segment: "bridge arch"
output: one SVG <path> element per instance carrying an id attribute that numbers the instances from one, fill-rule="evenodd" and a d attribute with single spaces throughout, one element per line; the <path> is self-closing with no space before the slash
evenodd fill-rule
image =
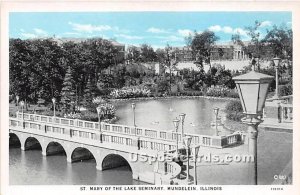
<path id="1" fill-rule="evenodd" d="M 43 151 L 42 143 L 44 142 L 39 141 L 38 138 L 34 137 L 30 137 L 32 136 L 28 137 L 27 137 L 24 143 L 24 150 L 41 150 Z"/>
<path id="2" fill-rule="evenodd" d="M 71 152 L 70 156 L 71 162 L 75 162 L 87 160 L 93 159 L 96 161 L 96 165 L 97 163 L 96 156 L 93 154 L 91 150 L 85 147 L 77 147 Z"/>
<path id="3" fill-rule="evenodd" d="M 115 168 L 123 166 L 125 166 L 129 167 L 130 171 L 133 172 L 132 166 L 128 160 L 123 155 L 119 154 L 108 154 L 103 158 L 101 166 L 102 170 L 106 170 Z"/>
<path id="4" fill-rule="evenodd" d="M 12 148 L 17 148 L 21 147 L 22 143 L 21 145 L 21 141 L 18 135 L 14 133 L 9 133 L 9 147 Z"/>
<path id="5" fill-rule="evenodd" d="M 67 156 L 67 153 L 64 146 L 60 143 L 55 141 L 51 141 L 47 144 L 46 148 L 45 153 L 46 156 L 55 155 L 59 154 Z"/>

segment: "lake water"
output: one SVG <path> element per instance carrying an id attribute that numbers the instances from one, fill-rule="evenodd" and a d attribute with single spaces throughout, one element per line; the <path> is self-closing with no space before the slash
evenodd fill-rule
<path id="1" fill-rule="evenodd" d="M 102 171 L 96 170 L 96 164 L 94 160 L 72 163 L 67 163 L 66 156 L 58 155 L 43 157 L 40 150 L 21 151 L 20 148 L 10 148 L 9 153 L 9 168 L 10 176 L 9 180 L 10 184 L 23 185 L 29 184 L 34 185 L 68 185 L 75 184 L 102 185 L 113 184 L 118 185 L 145 184 L 145 183 L 133 180 L 129 167 L 121 167 L 114 169 Z M 175 99 L 155 100 L 151 100 L 135 101 L 136 105 L 136 122 L 137 126 L 146 127 L 154 129 L 174 130 L 172 121 L 182 113 L 186 113 L 185 126 L 185 132 L 210 135 L 214 132 L 210 127 L 210 123 L 214 121 L 213 108 L 218 107 L 224 110 L 226 103 L 224 100 L 210 100 L 201 98 L 193 99 Z M 133 125 L 133 113 L 131 107 L 131 102 L 116 102 L 117 111 L 116 114 L 119 118 L 118 124 L 122 124 Z"/>
<path id="2" fill-rule="evenodd" d="M 173 99 L 153 100 L 149 100 L 133 101 L 136 105 L 135 112 L 135 120 L 137 126 L 144 127 L 161 130 L 167 130 L 174 131 L 174 126 L 172 121 L 177 117 L 179 120 L 179 113 L 185 113 L 186 115 L 184 125 L 185 132 L 193 133 L 197 134 L 214 135 L 214 129 L 210 127 L 211 123 L 215 121 L 215 116 L 212 109 L 216 107 L 220 108 L 220 116 L 225 116 L 224 111 L 226 104 L 226 100 L 214 100 L 201 98 L 191 99 L 183 99 L 171 98 Z M 117 110 L 116 115 L 121 117 L 116 123 L 121 124 L 133 125 L 133 111 L 131 107 L 131 103 L 118 102 L 116 104 Z M 178 128 L 181 129 L 181 126 Z"/>

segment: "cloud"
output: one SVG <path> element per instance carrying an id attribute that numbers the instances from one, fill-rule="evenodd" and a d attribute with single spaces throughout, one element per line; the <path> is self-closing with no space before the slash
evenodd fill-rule
<path id="1" fill-rule="evenodd" d="M 183 37 L 175 36 L 176 35 L 172 35 L 168 36 L 157 36 L 153 38 L 161 39 L 165 42 L 179 42 L 184 40 Z"/>
<path id="2" fill-rule="evenodd" d="M 265 21 L 261 22 L 261 23 L 260 27 L 267 27 L 272 25 L 272 22 L 270 21 Z"/>
<path id="3" fill-rule="evenodd" d="M 153 27 L 149 28 L 148 28 L 146 32 L 154 33 L 158 33 L 156 34 L 161 33 L 169 33 L 167 30 Z"/>
<path id="4" fill-rule="evenodd" d="M 139 36 L 135 36 L 123 34 L 118 34 L 114 36 L 124 38 L 126 39 L 131 40 L 136 40 L 145 39 L 143 37 Z"/>
<path id="5" fill-rule="evenodd" d="M 84 32 L 89 33 L 105 31 L 112 30 L 112 27 L 108 25 L 98 25 L 84 24 L 80 24 L 71 22 L 67 23 L 72 26 L 73 30 L 77 31 L 78 32 Z"/>
<path id="6" fill-rule="evenodd" d="M 178 32 L 178 34 L 185 37 L 190 36 L 188 35 L 195 33 L 191 30 L 187 29 L 180 29 L 176 32 Z"/>
<path id="7" fill-rule="evenodd" d="M 243 36 L 248 36 L 247 33 L 248 32 L 241 28 L 233 28 L 229 26 L 223 26 L 223 27 L 219 25 L 213 25 L 215 26 L 211 26 L 207 29 L 214 32 L 222 32 L 228 34 L 239 34 Z"/>
<path id="8" fill-rule="evenodd" d="M 20 29 L 21 33 L 20 34 L 22 37 L 31 39 L 35 38 L 46 37 L 48 36 L 48 33 L 44 30 L 39 28 L 35 28 L 34 27 L 33 32 L 27 32 L 23 29 Z"/>
<path id="9" fill-rule="evenodd" d="M 21 36 L 25 38 L 34 39 L 32 38 L 37 38 L 37 35 L 36 34 L 28 33 L 24 33 L 26 32 L 22 33 L 21 32 Z"/>
<path id="10" fill-rule="evenodd" d="M 161 49 L 163 49 L 167 46 L 164 44 L 160 45 L 151 45 L 154 50 Z"/>
<path id="11" fill-rule="evenodd" d="M 219 25 L 213 25 L 215 26 L 211 26 L 207 29 L 214 32 L 218 32 L 222 30 L 222 27 Z"/>
<path id="12" fill-rule="evenodd" d="M 224 33 L 232 33 L 233 31 L 233 29 L 232 28 L 228 26 L 224 26 L 222 29 Z"/>
<path id="13" fill-rule="evenodd" d="M 243 36 L 247 36 L 246 37 L 248 36 L 247 31 L 243 30 L 245 29 L 239 28 L 235 28 L 233 31 L 234 34 L 239 34 Z"/>
<path id="14" fill-rule="evenodd" d="M 66 32 L 62 34 L 66 35 L 81 35 L 81 33 L 75 32 Z"/>
<path id="15" fill-rule="evenodd" d="M 33 29 L 35 33 L 39 36 L 47 36 L 48 34 L 46 31 L 38 28 L 35 28 Z"/>

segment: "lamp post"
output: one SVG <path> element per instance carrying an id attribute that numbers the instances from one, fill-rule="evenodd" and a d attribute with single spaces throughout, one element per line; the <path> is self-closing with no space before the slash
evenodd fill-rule
<path id="1" fill-rule="evenodd" d="M 184 113 L 182 113 L 178 116 L 180 116 L 181 124 L 182 122 L 181 136 L 181 140 L 183 143 L 184 131 L 184 122 L 186 114 Z"/>
<path id="2" fill-rule="evenodd" d="M 101 107 L 99 106 L 95 109 L 97 110 L 98 118 L 99 125 L 100 137 L 100 141 L 102 144 L 102 136 L 101 121 Z"/>
<path id="3" fill-rule="evenodd" d="M 259 57 L 257 57 L 259 56 L 255 57 L 256 65 L 257 65 L 257 69 L 259 72 L 260 68 L 259 61 Z"/>
<path id="4" fill-rule="evenodd" d="M 196 146 L 194 148 L 194 184 L 197 185 L 197 167 L 196 169 L 197 164 L 197 160 L 200 147 L 200 145 Z"/>
<path id="5" fill-rule="evenodd" d="M 269 85 L 273 78 L 272 76 L 267 75 L 256 72 L 252 70 L 251 72 L 232 78 L 235 81 L 236 85 L 244 112 L 246 115 L 246 117 L 242 119 L 242 122 L 248 125 L 249 147 L 249 152 L 254 158 L 254 165 L 252 171 L 253 177 L 253 181 L 252 179 L 253 184 L 257 185 L 257 145 L 258 129 L 257 127 L 262 121 L 257 117 L 262 114 L 263 109 L 267 94 Z"/>
<path id="6" fill-rule="evenodd" d="M 215 117 L 215 135 L 218 136 L 218 128 L 217 119 L 218 121 L 219 108 L 215 107 L 214 109 Z"/>
<path id="7" fill-rule="evenodd" d="M 132 106 L 133 116 L 133 124 L 135 128 L 136 131 L 136 127 L 135 116 L 135 112 L 136 104 L 134 103 L 132 103 L 131 108 Z"/>
<path id="8" fill-rule="evenodd" d="M 23 122 L 22 126 L 23 124 L 23 128 L 25 128 L 24 117 L 24 101 L 20 101 L 20 105 L 22 110 L 22 124 Z"/>
<path id="9" fill-rule="evenodd" d="M 178 129 L 180 120 L 178 120 L 177 118 L 173 120 L 174 128 L 175 126 L 176 138 L 176 154 L 178 157 L 179 152 L 178 151 Z"/>
<path id="10" fill-rule="evenodd" d="M 19 103 L 18 105 L 19 101 L 19 97 L 20 96 L 16 95 L 16 99 L 17 107 L 17 111 L 19 111 Z"/>
<path id="11" fill-rule="evenodd" d="M 53 116 L 56 117 L 55 108 L 56 99 L 54 98 L 52 98 L 53 108 L 54 112 Z"/>
<path id="12" fill-rule="evenodd" d="M 278 72 L 279 64 L 281 59 L 277 57 L 275 57 L 274 59 L 273 57 L 274 66 L 275 64 L 276 76 L 275 80 L 276 82 L 276 86 L 274 98 L 278 98 L 279 97 L 278 94 Z"/>
<path id="13" fill-rule="evenodd" d="M 186 146 L 187 158 L 187 176 L 186 181 L 187 179 L 187 185 L 189 182 L 189 152 L 190 146 L 192 139 L 192 137 L 191 136 L 187 136 L 183 139 L 184 141 L 184 145 Z"/>
<path id="14" fill-rule="evenodd" d="M 132 106 L 133 114 L 133 122 L 135 135 L 137 135 L 137 131 L 135 118 L 135 114 L 136 104 L 134 103 L 132 103 L 131 108 Z M 137 137 L 137 145 L 139 151 L 141 146 L 140 141 L 140 137 Z"/>

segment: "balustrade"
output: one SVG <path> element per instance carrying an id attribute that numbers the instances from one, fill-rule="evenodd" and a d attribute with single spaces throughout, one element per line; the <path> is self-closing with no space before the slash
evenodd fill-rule
<path id="1" fill-rule="evenodd" d="M 25 127 L 26 128 L 36 129 L 41 130 L 41 125 L 45 124 L 44 132 L 52 132 L 66 134 L 75 137 L 79 135 L 84 138 L 87 137 L 94 138 L 96 137 L 91 135 L 95 133 L 95 129 L 98 134 L 99 132 L 99 123 L 74 119 L 63 118 L 24 113 Z M 176 132 L 156 130 L 130 126 L 111 124 L 101 122 L 101 128 L 102 132 L 109 132 L 118 134 L 123 137 L 130 136 L 137 136 L 143 139 L 151 140 L 152 145 L 148 144 L 142 147 L 150 149 L 155 150 L 168 150 L 170 145 L 171 148 L 175 148 L 174 144 L 177 138 L 181 141 L 181 134 Z M 213 136 L 209 136 L 190 134 L 187 133 L 184 135 L 188 135 L 192 137 L 192 143 L 210 147 L 225 147 L 228 145 L 236 143 L 238 141 L 235 136 L 227 135 L 228 139 L 227 142 L 219 141 L 214 142 L 213 140 L 221 140 L 221 137 Z M 22 114 L 18 113 L 16 118 L 10 118 L 10 126 L 21 126 Z M 286 107 L 285 114 L 285 120 L 292 119 L 292 112 L 291 107 Z M 32 126 L 28 127 L 28 121 L 36 123 L 36 128 Z M 65 128 L 70 127 L 72 126 L 72 130 L 66 132 Z M 173 143 L 166 146 L 158 144 L 161 143 Z M 61 128 L 58 130 L 52 128 L 55 127 Z M 87 132 L 87 135 L 82 133 L 79 132 Z M 75 129 L 80 127 L 80 130 Z M 123 141 L 122 143 L 128 143 Z M 34 118 L 34 120 L 30 119 Z M 221 144 L 214 144 L 219 143 Z"/>

